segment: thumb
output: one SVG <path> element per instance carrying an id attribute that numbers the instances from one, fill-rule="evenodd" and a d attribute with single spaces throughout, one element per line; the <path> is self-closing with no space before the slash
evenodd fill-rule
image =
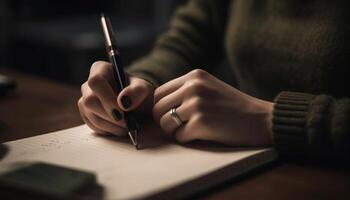
<path id="1" fill-rule="evenodd" d="M 139 78 L 131 77 L 130 80 L 130 85 L 125 88 L 119 93 L 118 98 L 118 104 L 123 111 L 129 111 L 133 110 L 137 108 L 144 102 L 147 97 L 151 92 L 153 87 L 151 84 L 144 80 Z"/>

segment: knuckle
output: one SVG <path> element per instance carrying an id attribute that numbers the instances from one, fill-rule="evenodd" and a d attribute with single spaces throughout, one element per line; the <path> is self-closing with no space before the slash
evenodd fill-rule
<path id="1" fill-rule="evenodd" d="M 90 72 L 96 71 L 95 70 L 99 69 L 107 64 L 107 62 L 101 61 L 96 61 L 91 65 Z"/>
<path id="2" fill-rule="evenodd" d="M 200 69 L 195 69 L 190 72 L 192 76 L 198 79 L 204 79 L 208 78 L 209 74 L 209 73 L 204 70 Z"/>
<path id="3" fill-rule="evenodd" d="M 88 108 L 94 107 L 93 106 L 98 99 L 96 95 L 92 94 L 90 94 L 88 95 L 85 97 L 84 97 L 83 101 L 83 105 Z"/>
<path id="4" fill-rule="evenodd" d="M 155 103 L 159 101 L 161 96 L 161 92 L 162 90 L 161 86 L 157 88 L 156 88 L 154 92 L 154 101 Z"/>
<path id="5" fill-rule="evenodd" d="M 96 74 L 92 76 L 88 79 L 87 83 L 89 87 L 93 90 L 103 82 L 105 81 L 105 79 L 103 75 L 99 74 Z"/>
<path id="6" fill-rule="evenodd" d="M 194 117 L 193 120 L 193 124 L 200 125 L 205 125 L 208 121 L 209 123 L 209 120 L 207 116 L 205 114 L 201 113 L 197 113 Z"/>
<path id="7" fill-rule="evenodd" d="M 138 83 L 135 83 L 129 86 L 129 88 L 133 91 L 138 92 L 142 92 L 147 91 L 147 85 L 144 84 L 140 82 L 136 82 Z"/>
<path id="8" fill-rule="evenodd" d="M 191 99 L 190 107 L 194 109 L 194 111 L 201 113 L 206 110 L 207 106 L 207 104 L 205 100 L 205 99 L 197 97 L 195 97 L 195 99 L 194 97 L 192 101 Z"/>
<path id="9" fill-rule="evenodd" d="M 83 83 L 80 88 L 81 92 L 81 93 L 83 96 L 89 86 L 88 85 L 87 81 Z"/>
<path id="10" fill-rule="evenodd" d="M 78 102 L 77 100 L 77 105 L 81 113 L 82 109 L 81 111 L 82 101 L 83 101 L 82 98 L 83 97 L 79 98 Z"/>
<path id="11" fill-rule="evenodd" d="M 204 81 L 198 80 L 191 80 L 193 81 L 188 81 L 186 84 L 186 88 L 185 88 L 187 92 L 191 95 L 197 96 L 201 96 L 204 95 L 207 89 L 207 87 Z"/>

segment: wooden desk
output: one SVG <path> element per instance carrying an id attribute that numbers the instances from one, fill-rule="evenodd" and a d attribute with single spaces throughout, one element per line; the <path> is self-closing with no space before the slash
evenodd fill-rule
<path id="1" fill-rule="evenodd" d="M 0 142 L 3 142 L 36 135 L 79 125 L 83 123 L 80 117 L 77 106 L 77 101 L 80 96 L 80 91 L 79 87 L 74 88 L 74 87 L 57 82 L 37 77 L 14 72 L 10 70 L 0 69 L 0 73 L 14 78 L 17 82 L 18 86 L 16 91 L 10 93 L 4 97 L 0 97 Z"/>
<path id="2" fill-rule="evenodd" d="M 74 87 L 32 76 L 22 74 L 7 70 L 0 70 L 0 73 L 6 74 L 15 78 L 18 82 L 18 89 L 14 93 L 0 99 L 0 121 L 3 130 L 0 131 L 0 141 L 2 142 L 27 137 L 78 125 L 82 123 L 77 108 L 76 103 L 80 95 L 80 89 Z M 232 199 L 236 200 L 241 199 L 289 199 L 293 200 L 308 199 L 350 199 L 350 173 L 343 170 L 339 170 L 306 166 L 302 166 L 294 164 L 284 164 L 283 163 L 265 169 L 246 177 L 226 183 L 198 197 L 202 199 Z"/>

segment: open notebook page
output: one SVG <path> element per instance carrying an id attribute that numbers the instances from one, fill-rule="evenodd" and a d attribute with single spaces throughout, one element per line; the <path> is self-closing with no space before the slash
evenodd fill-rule
<path id="1" fill-rule="evenodd" d="M 213 173 L 224 167 L 229 168 L 225 173 L 224 177 L 212 181 L 210 180 L 200 179 L 204 184 L 196 184 L 196 186 L 185 186 L 191 188 L 191 192 L 199 189 L 200 185 L 204 185 L 209 186 L 224 179 L 230 178 L 275 159 L 277 155 L 273 149 L 240 149 L 224 147 L 220 148 L 195 148 L 186 146 L 182 146 L 174 143 L 165 143 L 161 145 L 140 150 L 136 150 L 125 137 L 121 140 L 114 137 L 106 137 L 98 136 L 91 131 L 86 125 L 76 127 L 43 135 L 42 135 L 5 143 L 9 150 L 6 156 L 1 160 L 0 165 L 4 165 L 18 161 L 42 161 L 95 172 L 99 183 L 104 187 L 104 199 L 122 199 L 139 198 L 161 193 L 177 186 L 185 184 Z"/>

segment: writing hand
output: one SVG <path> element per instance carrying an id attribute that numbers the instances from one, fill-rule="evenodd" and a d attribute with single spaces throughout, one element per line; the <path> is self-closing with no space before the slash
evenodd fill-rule
<path id="1" fill-rule="evenodd" d="M 87 81 L 81 85 L 81 89 L 82 95 L 78 102 L 79 111 L 85 123 L 96 132 L 102 134 L 107 134 L 111 133 L 120 136 L 126 134 L 126 127 L 125 122 L 123 119 L 122 111 L 128 111 L 137 109 L 140 112 L 150 112 L 153 99 L 154 88 L 150 83 L 142 79 L 134 77 L 129 77 L 130 85 L 119 93 L 116 90 L 116 84 L 113 74 L 112 66 L 109 62 L 98 61 L 91 66 L 90 73 Z"/>

